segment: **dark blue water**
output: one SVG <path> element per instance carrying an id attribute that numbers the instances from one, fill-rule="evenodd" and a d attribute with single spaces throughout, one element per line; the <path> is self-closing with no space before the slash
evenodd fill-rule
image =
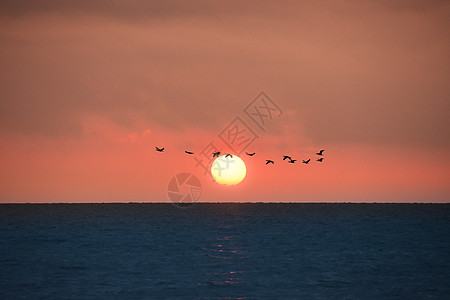
<path id="1" fill-rule="evenodd" d="M 169 204 L 65 204 L 43 205 L 5 205 L 0 205 L 0 299 L 41 298 L 75 299 L 92 298 L 123 299 L 273 299 L 450 299 L 450 204 L 198 204 L 189 209 L 181 209 Z"/>

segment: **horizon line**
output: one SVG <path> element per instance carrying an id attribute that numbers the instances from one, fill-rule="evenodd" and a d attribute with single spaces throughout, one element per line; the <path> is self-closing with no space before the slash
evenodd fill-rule
<path id="1" fill-rule="evenodd" d="M 450 202 L 261 202 L 245 202 L 235 201 L 233 202 L 196 202 L 191 205 L 193 206 L 199 204 L 450 204 Z M 131 201 L 129 202 L 0 202 L 0 205 L 11 205 L 9 204 L 17 205 L 34 204 L 32 205 L 47 204 L 109 204 L 164 204 L 177 205 L 177 203 L 169 202 L 137 202 Z"/>

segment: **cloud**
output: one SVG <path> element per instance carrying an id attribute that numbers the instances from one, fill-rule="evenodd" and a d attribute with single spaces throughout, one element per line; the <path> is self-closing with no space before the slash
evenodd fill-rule
<path id="1" fill-rule="evenodd" d="M 428 1 L 424 0 L 404 0 L 392 1 L 386 0 L 374 2 L 369 0 L 363 1 L 324 1 L 313 3 L 309 1 L 295 1 L 287 0 L 278 2 L 253 0 L 245 1 L 236 0 L 223 2 L 214 2 L 203 0 L 186 1 L 174 0 L 161 1 L 151 0 L 146 1 L 136 0 L 123 1 L 119 0 L 84 0 L 74 1 L 40 0 L 33 1 L 21 0 L 2 0 L 0 4 L 0 16 L 12 18 L 41 15 L 47 16 L 52 15 L 59 15 L 63 17 L 99 17 L 119 20 L 127 22 L 137 22 L 162 19 L 180 19 L 181 21 L 194 18 L 210 19 L 225 23 L 225 18 L 251 18 L 260 17 L 269 21 L 274 18 L 281 22 L 291 19 L 295 19 L 300 16 L 305 19 L 326 17 L 331 12 L 336 14 L 331 18 L 342 17 L 355 17 L 356 14 L 365 15 L 388 13 L 398 14 L 400 16 L 405 14 L 422 15 L 439 12 L 447 15 L 450 4 L 445 0 Z"/>
<path id="2" fill-rule="evenodd" d="M 142 132 L 142 136 L 145 136 L 151 134 L 151 130 L 150 129 L 146 129 Z"/>
<path id="3" fill-rule="evenodd" d="M 124 128 L 131 129 L 137 121 L 147 121 L 175 131 L 188 127 L 200 128 L 218 132 L 232 119 L 263 89 L 284 109 L 297 112 L 289 120 L 291 130 L 306 134 L 315 143 L 399 144 L 429 147 L 450 146 L 450 138 L 447 133 L 450 88 L 447 83 L 450 73 L 448 30 L 450 8 L 442 1 L 388 1 L 377 3 L 370 1 L 327 1 L 319 3 L 285 1 L 284 5 L 268 2 L 226 2 L 220 4 L 207 1 L 184 2 L 128 1 L 2 1 L 0 5 L 0 64 L 0 130 L 22 134 L 61 137 L 83 136 L 82 118 L 88 114 L 108 118 Z"/>
<path id="4" fill-rule="evenodd" d="M 97 15 L 126 18 L 148 18 L 165 16 L 170 15 L 177 15 L 181 13 L 195 13 L 207 5 L 201 1 L 193 2 L 189 3 L 181 1 L 142 1 L 132 0 L 124 2 L 117 0 L 95 0 L 89 1 L 85 0 L 75 1 L 65 1 L 43 0 L 30 2 L 25 0 L 11 1 L 6 0 L 0 3 L 0 11 L 3 16 L 15 16 L 35 14 L 55 14 L 80 16 L 85 14 L 90 15 Z"/>

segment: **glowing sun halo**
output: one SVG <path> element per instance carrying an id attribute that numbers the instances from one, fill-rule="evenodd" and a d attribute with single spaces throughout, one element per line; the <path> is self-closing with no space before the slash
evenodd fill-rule
<path id="1" fill-rule="evenodd" d="M 211 173 L 215 181 L 221 184 L 232 185 L 238 184 L 245 178 L 246 174 L 246 166 L 242 159 L 237 156 L 233 155 L 232 157 L 226 157 L 226 155 L 222 155 L 216 159 L 213 163 L 211 167 Z"/>

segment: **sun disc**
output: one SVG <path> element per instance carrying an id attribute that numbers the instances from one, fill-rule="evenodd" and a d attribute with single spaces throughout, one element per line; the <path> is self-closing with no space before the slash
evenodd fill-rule
<path id="1" fill-rule="evenodd" d="M 235 155 L 226 157 L 226 155 L 222 155 L 215 160 L 212 164 L 211 169 L 211 174 L 216 182 L 227 185 L 235 185 L 241 182 L 245 178 L 246 174 L 246 166 L 242 159 Z"/>

